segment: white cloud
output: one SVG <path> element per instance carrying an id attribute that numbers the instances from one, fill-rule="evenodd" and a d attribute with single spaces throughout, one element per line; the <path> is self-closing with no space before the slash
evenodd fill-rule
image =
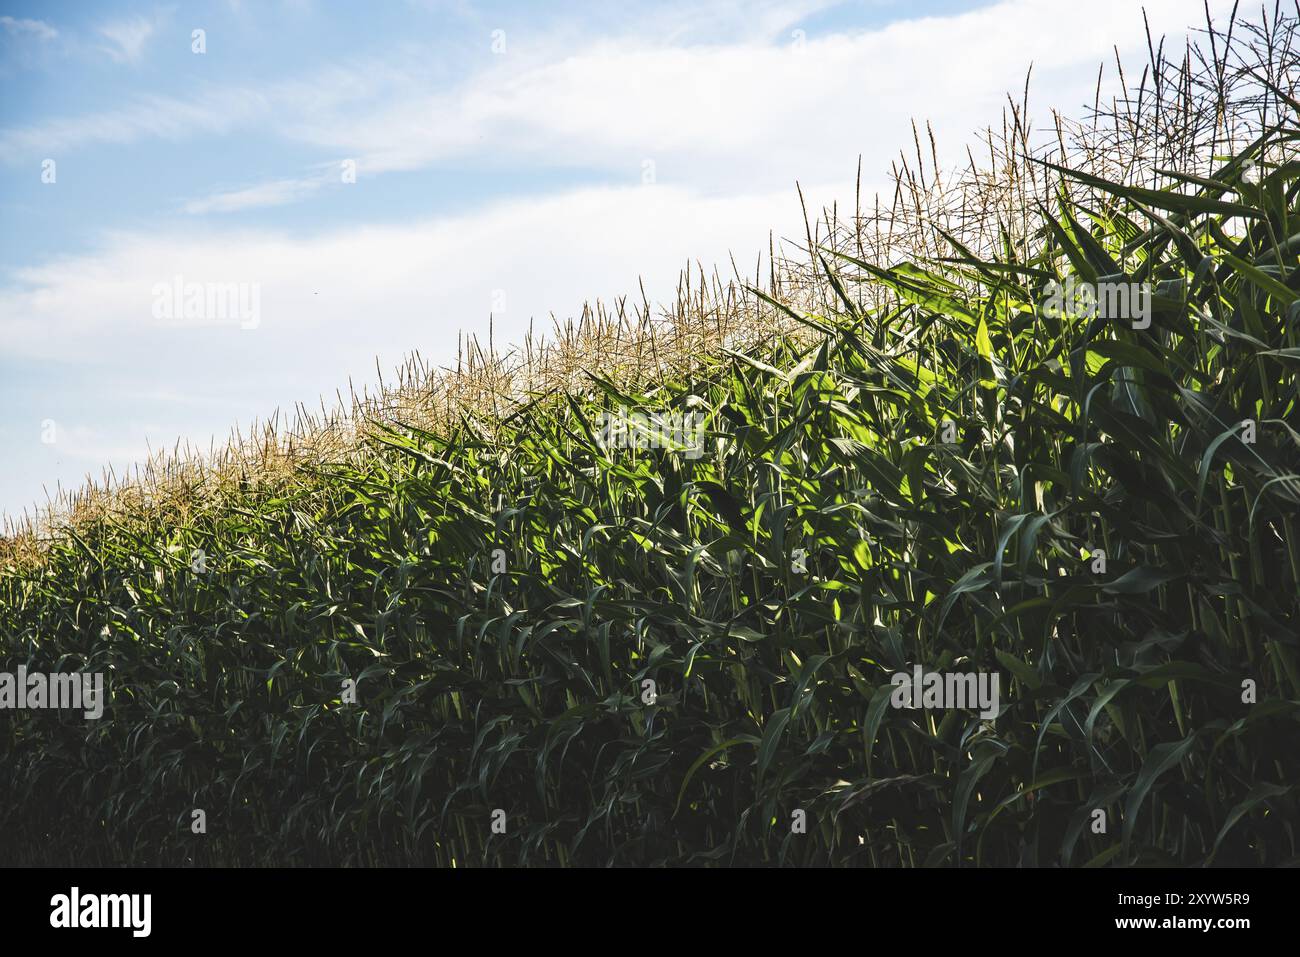
<path id="1" fill-rule="evenodd" d="M 548 313 L 575 314 L 587 297 L 621 295 L 637 289 L 638 276 L 646 275 L 651 291 L 671 296 L 677 272 L 689 258 L 726 263 L 733 248 L 748 270 L 770 227 L 783 225 L 790 234 L 798 222 L 797 198 L 789 191 L 711 199 L 682 188 L 660 185 L 614 189 L 582 189 L 553 196 L 512 201 L 462 215 L 403 225 L 341 229 L 304 240 L 265 231 L 220 230 L 197 236 L 190 232 L 162 235 L 122 233 L 106 235 L 100 251 L 15 271 L 16 287 L 0 298 L 0 326 L 6 330 L 7 352 L 40 360 L 89 361 L 110 351 L 130 363 L 150 367 L 165 348 L 203 344 L 207 362 L 229 347 L 301 369 L 309 363 L 301 348 L 331 356 L 336 365 L 319 384 L 337 383 L 340 371 L 372 369 L 375 352 L 394 362 L 409 348 L 424 348 L 444 359 L 458 328 L 481 327 L 490 309 L 494 290 L 504 290 L 508 309 L 498 315 L 498 336 L 523 332 L 532 316 L 544 327 Z M 260 283 L 262 322 L 256 330 L 192 327 L 152 317 L 153 288 L 177 275 L 194 282 Z M 230 368 L 215 363 L 219 377 Z"/>
<path id="2" fill-rule="evenodd" d="M 49 41 L 58 38 L 58 31 L 44 21 L 24 18 L 17 18 L 7 16 L 0 16 L 0 25 L 6 33 L 13 35 L 30 35 L 41 41 Z"/>
<path id="3" fill-rule="evenodd" d="M 1092 96 L 1098 62 L 1111 60 L 1115 44 L 1130 60 L 1146 59 L 1146 42 L 1139 13 L 1128 0 L 1067 4 L 1045 0 L 1008 0 L 959 16 L 898 22 L 880 30 L 808 38 L 801 44 L 751 41 L 684 47 L 653 45 L 627 37 L 594 41 L 581 50 L 555 50 L 521 59 L 495 58 L 458 87 L 442 92 L 422 91 L 413 83 L 364 103 L 288 112 L 280 131 L 334 156 L 355 156 L 365 175 L 423 169 L 473 156 L 488 164 L 597 168 L 636 180 L 646 159 L 653 161 L 662 180 L 726 189 L 741 175 L 749 189 L 788 186 L 796 179 L 824 180 L 843 176 L 863 153 L 866 170 L 883 172 L 899 149 L 911 149 L 911 119 L 932 120 L 942 150 L 953 163 L 964 159 L 964 147 L 980 125 L 999 123 L 1007 91 L 1020 89 L 1032 55 L 1036 58 L 1030 112 L 1046 123 L 1046 104 L 1073 115 Z M 1153 0 L 1146 8 L 1154 31 L 1183 31 L 1188 8 L 1182 0 Z M 293 191 L 283 181 L 239 191 L 243 206 L 310 195 L 305 177 Z M 1216 0 L 1210 7 L 1224 15 L 1232 0 Z M 791 22 L 787 12 L 771 22 Z"/>
<path id="4" fill-rule="evenodd" d="M 105 24 L 99 27 L 98 31 L 111 45 L 102 48 L 115 60 L 119 62 L 133 63 L 139 59 L 147 43 L 157 30 L 159 24 L 156 18 L 135 17 Z"/>
<path id="5" fill-rule="evenodd" d="M 239 189 L 214 192 L 206 197 L 184 203 L 182 212 L 193 215 L 200 215 L 211 212 L 235 212 L 246 209 L 281 205 L 299 200 L 321 187 L 325 181 L 321 178 L 296 180 L 291 179 L 270 181 Z"/>
<path id="6" fill-rule="evenodd" d="M 822 4 L 762 5 L 746 19 L 726 4 L 722 13 L 675 13 L 655 17 L 641 30 L 604 38 L 558 37 L 513 41 L 504 57 L 487 52 L 462 83 L 440 87 L 423 54 L 343 64 L 301 79 L 258 88 L 237 86 L 192 97 L 151 97 L 107 113 L 0 131 L 0 159 L 15 162 L 91 144 L 247 130 L 279 136 L 320 150 L 322 163 L 355 156 L 366 175 L 421 169 L 473 156 L 489 164 L 596 167 L 638 177 L 642 160 L 655 159 L 661 177 L 729 185 L 740 169 L 751 188 L 840 175 L 862 152 L 869 169 L 884 169 L 890 156 L 910 142 L 910 118 L 930 119 L 955 158 L 976 126 L 999 121 L 1005 91 L 1020 88 L 1031 57 L 1036 63 L 1031 103 L 1057 105 L 1072 114 L 1091 94 L 1098 61 L 1110 61 L 1114 44 L 1133 62 L 1147 57 L 1141 14 L 1129 0 L 1008 0 L 963 15 L 902 21 L 878 30 L 820 36 L 813 30 L 802 45 L 790 42 L 785 29 Z M 314 193 L 315 172 L 286 170 L 263 184 L 244 184 L 227 201 L 217 195 L 193 199 L 191 209 L 217 211 L 283 202 Z M 1200 15 L 1183 0 L 1152 0 L 1144 6 L 1154 32 L 1182 33 Z M 1225 17 L 1232 0 L 1213 0 L 1211 11 Z M 686 47 L 668 43 L 678 32 L 698 41 Z M 722 29 L 747 21 L 748 29 Z"/>
<path id="7" fill-rule="evenodd" d="M 1071 112 L 1092 89 L 1098 61 L 1110 59 L 1115 44 L 1135 58 L 1147 57 L 1140 13 L 1129 0 L 1096 0 L 1083 4 L 1028 0 L 1010 0 L 958 16 L 901 21 L 879 30 L 808 38 L 804 44 L 744 42 L 681 47 L 644 44 L 632 38 L 607 39 L 515 69 L 506 59 L 446 93 L 400 100 L 390 107 L 326 125 L 305 122 L 290 131 L 304 140 L 361 159 L 370 172 L 419 168 L 463 154 L 506 155 L 548 164 L 582 164 L 634 170 L 643 158 L 655 158 L 667 174 L 673 165 L 729 183 L 737 174 L 788 183 L 796 176 L 816 179 L 840 173 L 859 151 L 885 156 L 910 143 L 910 118 L 932 119 L 954 147 L 964 143 L 977 124 L 997 123 L 1006 90 L 1019 90 L 1031 58 L 1038 60 L 1032 101 L 1074 100 L 1056 104 Z M 1154 0 L 1145 5 L 1155 31 L 1186 29 L 1186 0 Z"/>
<path id="8" fill-rule="evenodd" d="M 103 144 L 129 144 L 150 139 L 180 140 L 190 136 L 209 136 L 270 127 L 276 130 L 290 118 L 299 123 L 318 117 L 334 116 L 350 103 L 363 103 L 397 87 L 400 77 L 385 64 L 369 62 L 324 70 L 307 78 L 256 86 L 205 87 L 200 94 L 187 97 L 152 94 L 134 96 L 125 107 L 77 116 L 53 118 L 37 125 L 0 129 L 0 162 L 17 164 L 55 152 L 70 152 Z"/>
<path id="9" fill-rule="evenodd" d="M 176 140 L 201 130 L 213 134 L 225 133 L 237 127 L 249 125 L 271 112 L 271 105 L 264 94 L 252 89 L 231 89 L 192 100 L 155 96 L 141 96 L 131 105 L 122 109 L 74 118 L 57 119 L 35 126 L 0 130 L 0 161 L 16 164 L 31 157 L 67 152 L 103 143 L 124 144 L 147 138 Z"/>

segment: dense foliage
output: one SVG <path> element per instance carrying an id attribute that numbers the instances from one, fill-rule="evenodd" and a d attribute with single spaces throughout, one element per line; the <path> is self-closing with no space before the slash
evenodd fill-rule
<path id="1" fill-rule="evenodd" d="M 1290 124 L 1183 188 L 1142 191 L 1060 171 L 1060 203 L 1043 214 L 1038 256 L 982 261 L 954 240 L 948 258 L 886 267 L 826 252 L 820 262 L 843 307 L 832 315 L 797 315 L 817 336 L 716 359 L 701 375 L 633 395 L 598 377 L 587 394 L 546 397 L 491 430 L 471 422 L 449 435 L 377 423 L 365 458 L 304 469 L 292 483 L 201 501 L 182 521 L 113 518 L 54 540 L 43 563 L 0 568 L 0 668 L 103 672 L 112 698 L 101 721 L 66 712 L 8 711 L 0 721 L 0 859 L 6 863 L 479 864 L 817 863 L 886 865 L 1296 862 L 1300 716 L 1300 415 L 1295 371 L 1300 360 L 1300 162 L 1289 158 L 1297 133 Z M 890 676 L 913 667 L 1000 673 L 1001 714 L 891 708 Z M 702 412 L 709 432 L 704 454 L 613 446 L 597 432 L 601 412 Z M 1152 292 L 1149 328 L 1076 303 L 1048 309 L 1053 285 L 1133 283 Z M 866 282 L 894 289 L 892 308 L 864 310 L 854 293 Z"/>

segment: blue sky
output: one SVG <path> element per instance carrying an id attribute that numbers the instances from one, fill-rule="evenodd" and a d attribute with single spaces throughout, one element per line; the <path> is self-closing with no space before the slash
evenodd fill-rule
<path id="1" fill-rule="evenodd" d="M 685 263 L 753 263 L 773 229 L 778 237 L 799 235 L 797 179 L 814 207 L 853 201 L 852 176 L 861 155 L 866 189 L 885 188 L 890 160 L 911 141 L 910 119 L 933 122 L 942 155 L 958 162 L 979 127 L 1000 122 L 1006 90 L 1019 90 L 1031 59 L 1035 63 L 1031 112 L 1044 125 L 1053 107 L 1077 117 L 1114 45 L 1135 64 L 1146 58 L 1141 9 L 1129 0 L 887 0 L 694 3 L 228 2 L 0 3 L 0 510 L 13 515 L 111 462 L 117 470 L 180 439 L 199 445 L 299 400 L 309 405 L 417 349 L 436 365 L 454 361 L 457 330 L 484 332 L 492 311 L 499 343 L 581 311 L 583 301 L 633 293 L 642 279 L 653 298 L 667 297 Z M 256 323 L 157 315 L 158 290 L 182 281 L 258 290 Z M 1176 42 L 1203 17 L 1199 0 L 1149 0 L 1151 27 Z M 194 52 L 194 30 L 203 30 L 204 53 Z"/>

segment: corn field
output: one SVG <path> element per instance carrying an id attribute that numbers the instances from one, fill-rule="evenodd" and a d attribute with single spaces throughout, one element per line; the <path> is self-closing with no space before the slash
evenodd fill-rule
<path id="1" fill-rule="evenodd" d="M 1208 84 L 1176 156 L 1094 117 L 1092 162 L 1020 148 L 1003 203 L 976 210 L 970 189 L 917 207 L 909 245 L 868 241 L 903 213 L 824 217 L 802 264 L 744 292 L 765 334 L 727 343 L 650 377 L 593 370 L 498 409 L 445 410 L 436 422 L 405 406 L 372 407 L 354 445 L 297 457 L 273 475 L 235 474 L 166 508 L 149 498 L 82 516 L 0 553 L 0 659 L 3 669 L 103 672 L 111 698 L 101 721 L 61 712 L 12 712 L 0 726 L 0 861 L 17 864 L 576 866 L 670 865 L 1007 866 L 1299 864 L 1300 698 L 1300 162 L 1293 19 L 1279 18 L 1254 33 L 1221 34 L 1208 65 L 1154 63 L 1143 103 L 1122 112 L 1146 130 L 1198 81 Z M 1002 694 L 995 714 L 896 707 L 892 677 L 915 668 L 999 675 Z M 625 413 L 637 424 L 699 416 L 704 440 L 696 450 L 617 438 L 605 425 Z M 1028 121 L 1018 116 L 1002 145 L 1015 148 Z M 921 170 L 913 197 L 936 189 Z M 1208 140 L 1196 124 L 1217 109 Z"/>

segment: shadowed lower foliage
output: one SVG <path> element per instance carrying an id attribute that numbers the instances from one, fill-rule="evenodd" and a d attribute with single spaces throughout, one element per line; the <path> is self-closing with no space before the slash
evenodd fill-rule
<path id="1" fill-rule="evenodd" d="M 952 234 L 942 254 L 890 265 L 827 246 L 814 258 L 839 307 L 815 314 L 769 299 L 806 333 L 705 361 L 683 378 L 642 388 L 593 375 L 588 389 L 540 398 L 486 431 L 473 420 L 437 432 L 400 420 L 374 423 L 364 455 L 300 466 L 283 478 L 197 501 L 182 522 L 106 515 L 52 541 L 42 563 L 0 568 L 0 666 L 104 672 L 112 700 L 101 722 L 59 712 L 7 712 L 0 723 L 0 859 L 8 863 L 1100 865 L 1297 863 L 1300 597 L 1300 224 L 1296 104 L 1269 79 L 1283 116 L 1261 120 L 1249 145 L 1157 190 L 1050 167 L 1054 201 L 1033 207 L 1029 241 L 974 251 Z M 919 664 L 930 670 L 999 672 L 1001 714 L 893 709 L 889 676 Z M 704 413 L 705 454 L 615 447 L 597 432 L 600 413 L 619 410 Z M 1055 284 L 1130 284 L 1150 291 L 1150 326 L 1072 302 L 1048 307 Z M 191 832 L 192 810 L 206 811 L 207 833 Z M 887 294 L 865 306 L 860 289 Z"/>

